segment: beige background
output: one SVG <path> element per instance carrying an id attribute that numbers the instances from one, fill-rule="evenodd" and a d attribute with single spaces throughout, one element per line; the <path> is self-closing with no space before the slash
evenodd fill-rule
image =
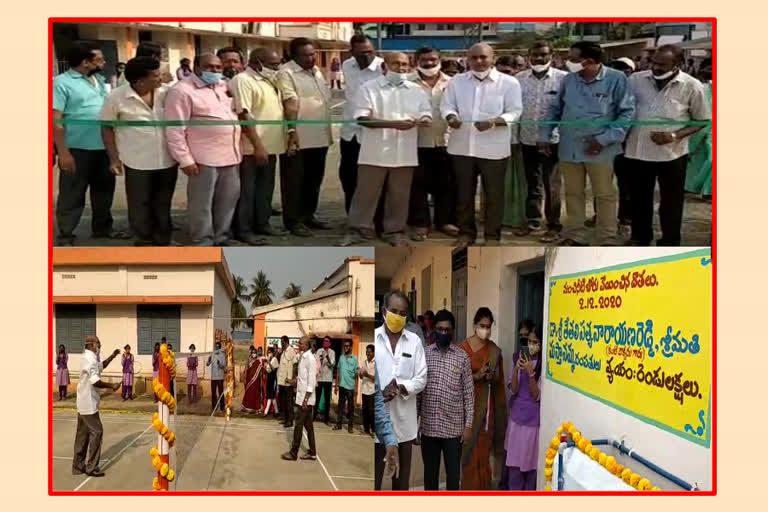
<path id="1" fill-rule="evenodd" d="M 6 366 L 3 375 L 4 417 L 2 423 L 3 505 L 10 510 L 135 510 L 183 507 L 183 511 L 218 509 L 222 507 L 286 510 L 391 510 L 440 507 L 505 510 L 546 509 L 646 511 L 650 509 L 737 510 L 766 500 L 757 496 L 765 487 L 763 467 L 766 401 L 764 387 L 756 378 L 764 375 L 765 267 L 763 263 L 765 194 L 765 16 L 759 3 L 662 1 L 516 2 L 487 0 L 479 3 L 415 2 L 411 0 L 308 2 L 273 3 L 265 2 L 102 2 L 68 0 L 64 2 L 6 2 L 1 35 L 4 50 L 2 128 L 2 166 L 4 182 L 0 194 L 3 211 L 3 285 L 2 304 Z M 534 496 L 438 498 L 398 497 L 351 497 L 329 498 L 177 497 L 167 501 L 145 497 L 131 499 L 108 497 L 47 497 L 47 346 L 47 296 L 48 212 L 47 181 L 50 171 L 46 145 L 49 132 L 47 106 L 48 65 L 47 16 L 141 15 L 166 16 L 221 16 L 340 15 L 390 18 L 396 14 L 412 16 L 665 16 L 718 15 L 717 97 L 721 106 L 717 127 L 719 243 L 715 258 L 718 263 L 719 331 L 717 435 L 718 461 L 717 498 L 643 497 L 601 497 L 569 498 Z"/>

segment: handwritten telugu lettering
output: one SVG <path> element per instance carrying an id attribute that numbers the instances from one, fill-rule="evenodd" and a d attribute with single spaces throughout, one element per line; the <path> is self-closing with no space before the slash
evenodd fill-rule
<path id="1" fill-rule="evenodd" d="M 645 287 L 655 287 L 660 285 L 658 277 L 653 273 L 647 273 L 646 268 L 639 271 L 630 271 L 615 278 L 610 278 L 605 274 L 598 276 L 577 278 L 572 281 L 566 281 L 563 285 L 563 294 L 573 294 L 577 295 L 594 292 L 601 291 L 621 290 L 625 292 L 631 289 L 637 289 Z"/>
<path id="2" fill-rule="evenodd" d="M 602 366 L 602 359 L 597 359 L 591 354 L 583 354 L 575 351 L 572 343 L 563 343 L 562 345 L 558 342 L 550 340 L 548 344 L 548 358 L 554 360 L 558 366 L 564 364 L 570 365 L 572 374 L 578 366 L 589 370 L 600 371 Z"/>
<path id="3" fill-rule="evenodd" d="M 673 396 L 682 406 L 685 396 L 701 399 L 700 387 L 698 382 L 694 380 L 683 380 L 684 371 L 673 374 L 669 374 L 660 366 L 653 370 L 646 370 L 643 363 L 639 363 L 637 367 L 633 368 L 627 361 L 623 361 L 613 367 L 613 356 L 606 361 L 605 365 L 607 381 L 613 385 L 615 377 L 623 377 L 629 380 L 635 380 L 646 385 L 668 390 L 673 393 Z"/>

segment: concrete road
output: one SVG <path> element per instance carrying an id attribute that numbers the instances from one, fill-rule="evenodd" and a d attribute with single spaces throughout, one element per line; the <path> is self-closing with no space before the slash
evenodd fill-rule
<path id="1" fill-rule="evenodd" d="M 373 489 L 373 439 L 366 435 L 332 431 L 321 423 L 315 423 L 318 461 L 282 461 L 279 456 L 288 450 L 293 430 L 284 430 L 274 419 L 236 418 L 227 424 L 222 417 L 178 416 L 174 427 L 178 441 L 171 455 L 171 467 L 176 470 L 175 490 L 194 491 L 290 491 L 306 490 L 323 491 L 365 491 Z M 107 476 L 99 478 L 71 475 L 72 449 L 76 425 L 76 413 L 69 411 L 53 411 L 53 490 L 60 491 L 150 491 L 155 472 L 150 463 L 149 449 L 156 444 L 157 432 L 151 427 L 150 414 L 124 414 L 102 413 L 104 432 L 101 465 Z M 302 453 L 306 448 L 306 436 L 302 444 Z"/>

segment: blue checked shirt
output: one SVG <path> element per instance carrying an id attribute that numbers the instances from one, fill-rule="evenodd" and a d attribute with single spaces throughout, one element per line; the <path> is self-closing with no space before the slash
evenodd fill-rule
<path id="1" fill-rule="evenodd" d="M 384 402 L 380 387 L 378 374 L 375 375 L 375 389 L 374 396 L 375 416 L 374 431 L 378 440 L 386 446 L 397 446 L 398 442 L 395 436 L 389 416 Z"/>
<path id="2" fill-rule="evenodd" d="M 552 121 L 591 121 L 591 123 L 560 126 L 559 160 L 567 162 L 599 162 L 612 161 L 616 155 L 623 153 L 622 144 L 629 130 L 629 125 L 616 126 L 599 124 L 594 121 L 632 121 L 635 117 L 635 99 L 630 90 L 626 76 L 621 72 L 602 66 L 600 71 L 594 79 L 588 82 L 583 79 L 579 73 L 571 73 L 564 77 L 555 100 L 549 106 L 543 120 Z M 604 148 L 598 155 L 587 155 L 585 151 L 587 146 L 585 139 L 593 135 Z M 538 141 L 549 142 L 554 125 L 540 125 Z"/>

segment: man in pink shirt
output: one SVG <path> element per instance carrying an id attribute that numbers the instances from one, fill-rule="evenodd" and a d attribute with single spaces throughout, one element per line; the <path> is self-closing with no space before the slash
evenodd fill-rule
<path id="1" fill-rule="evenodd" d="M 190 245 L 201 246 L 226 245 L 240 192 L 239 165 L 242 159 L 240 149 L 241 128 L 237 123 L 232 125 L 170 126 L 166 128 L 169 151 L 183 172 L 188 176 L 187 195 Z M 176 84 L 166 95 L 165 120 L 199 121 L 236 121 L 237 117 L 232 108 L 232 100 L 227 93 L 227 87 L 222 78 L 222 63 L 218 57 L 208 52 L 195 57 L 193 73 Z"/>

